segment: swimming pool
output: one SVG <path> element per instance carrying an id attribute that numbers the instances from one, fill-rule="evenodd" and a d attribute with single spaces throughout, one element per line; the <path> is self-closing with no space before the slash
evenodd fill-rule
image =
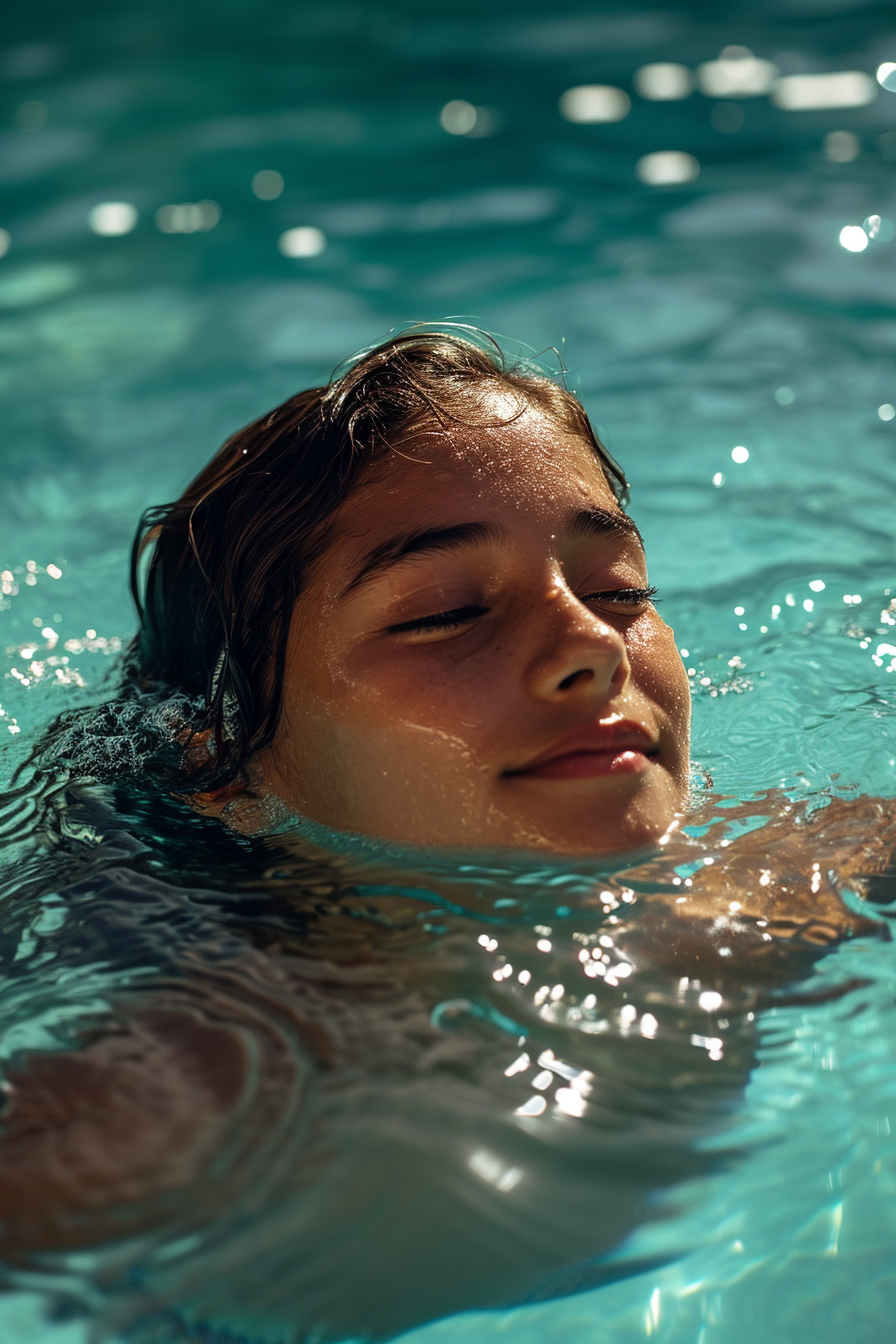
<path id="1" fill-rule="evenodd" d="M 633 509 L 695 686 L 695 759 L 718 791 L 745 799 L 774 786 L 801 800 L 829 790 L 893 796 L 896 623 L 891 496 L 896 470 L 896 282 L 895 93 L 879 86 L 861 107 L 788 111 L 766 93 L 650 100 L 635 72 L 662 60 L 694 69 L 738 43 L 785 74 L 874 71 L 896 57 L 896 27 L 873 5 L 615 9 L 571 4 L 549 17 L 536 5 L 396 7 L 273 5 L 258 15 L 194 4 L 20 11 L 3 58 L 10 89 L 4 162 L 10 249 L 0 264 L 7 417 L 1 494 L 4 772 L 22 757 L 34 728 L 64 707 L 96 698 L 132 623 L 124 584 L 126 548 L 139 510 L 174 493 L 229 431 L 402 321 L 458 314 L 538 349 L 559 345 L 571 379 L 633 481 Z M 893 952 L 879 940 L 859 939 L 826 956 L 798 1002 L 732 1007 L 725 1028 L 707 1024 L 698 994 L 641 970 L 596 1009 L 515 991 L 482 1017 L 499 957 L 556 957 L 560 984 L 608 912 L 581 922 L 582 874 L 553 870 L 476 873 L 489 920 L 449 909 L 419 957 L 442 963 L 442 946 L 463 947 L 436 1021 L 481 1083 L 438 1112 L 404 1080 L 357 1094 L 375 1110 L 386 1099 L 447 1145 L 462 1130 L 463 1196 L 439 1186 L 432 1198 L 463 1203 L 462 1229 L 490 1228 L 479 1257 L 494 1256 L 501 1227 L 540 1205 L 521 1172 L 548 1171 L 523 1126 L 520 1157 L 494 1117 L 531 1072 L 505 1076 L 533 1033 L 573 1077 L 542 1067 L 568 1089 L 585 1072 L 615 1079 L 605 1118 L 656 1110 L 658 1130 L 617 1158 L 627 1177 L 600 1208 L 607 1230 L 599 1266 L 562 1278 L 579 1256 L 559 1254 L 532 1302 L 472 1315 L 434 1293 L 410 1318 L 383 1312 L 387 1332 L 417 1327 L 419 1340 L 702 1340 L 878 1340 L 893 1308 Z M 255 1093 L 221 1170 L 233 1207 L 205 1210 L 199 1232 L 179 1210 L 158 1244 L 67 1260 L 11 1282 L 7 1334 L 54 1344 L 86 1339 L 79 1313 L 92 1313 L 112 1338 L 287 1338 L 291 1308 L 247 1288 L 289 1276 L 272 1247 L 302 1245 L 298 1202 L 276 1206 L 277 1181 L 299 1180 L 295 1136 L 307 1121 L 308 1074 L 271 986 L 257 967 L 231 994 L 243 1022 L 253 993 L 287 1068 L 275 1109 L 279 1136 L 250 1154 L 245 1143 L 271 1119 Z M 119 930 L 110 901 L 70 893 L 63 902 L 14 903 L 8 1052 L 49 1044 L 145 977 L 187 993 L 143 926 Z M 680 1116 L 646 1061 L 642 1079 L 592 1058 L 599 1020 L 617 1041 L 707 1057 L 707 1040 L 725 1040 L 726 1085 L 700 1116 Z M 200 959 L 203 992 L 220 994 L 236 913 L 207 902 L 200 864 L 180 858 L 187 894 L 176 910 L 177 950 Z M 579 123 L 557 109 L 565 90 L 596 84 L 624 90 L 631 109 L 616 122 Z M 640 181 L 636 164 L 660 150 L 693 155 L 700 176 L 675 186 Z M 91 210 L 118 202 L 138 212 L 128 232 L 92 232 Z M 877 215 L 884 222 L 860 252 L 841 245 L 840 235 Z M 575 1115 L 567 1112 L 558 1164 L 580 1162 Z M 134 1309 L 139 1294 L 177 1306 L 164 1318 Z M 171 897 L 153 887 L 145 897 L 148 928 Z M 95 928 L 95 940 L 65 942 L 66 921 Z M 587 1217 L 571 1182 L 566 1232 Z M 672 1201 L 675 1216 L 653 1218 L 652 1190 Z M 417 920 L 417 898 L 407 894 L 395 927 Z M 100 230 L 130 222 L 121 211 L 92 216 Z M 412 1147 L 412 1133 L 395 1135 L 387 1164 Z M 361 1166 L 326 1195 L 338 1208 Z M 403 1245 L 413 1300 L 413 1235 Z M 246 1246 L 269 1251 L 260 1270 Z M 231 1299 L 208 1284 L 236 1283 Z"/>

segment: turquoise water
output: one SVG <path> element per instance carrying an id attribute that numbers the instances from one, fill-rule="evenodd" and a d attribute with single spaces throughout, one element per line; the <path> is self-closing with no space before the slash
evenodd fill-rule
<path id="1" fill-rule="evenodd" d="M 633 510 L 695 687 L 695 759 L 716 790 L 745 800 L 774 787 L 800 800 L 849 791 L 893 797 L 896 777 L 893 501 L 896 482 L 896 265 L 896 91 L 854 108 L 788 112 L 766 95 L 653 102 L 636 93 L 635 72 L 652 61 L 697 65 L 740 43 L 788 73 L 874 70 L 896 57 L 896 22 L 886 6 L 841 3 L 664 7 L 507 4 L 213 6 L 19 6 L 6 29 L 3 219 L 12 244 L 0 263 L 4 412 L 0 538 L 4 774 L 24 755 L 37 727 L 63 708 L 100 699 L 132 623 L 125 583 L 127 545 L 140 510 L 175 494 L 226 434 L 403 321 L 462 316 L 538 351 L 556 345 L 578 392 L 633 482 Z M 594 874 L 503 871 L 449 876 L 463 895 L 409 952 L 392 947 L 432 909 L 430 896 L 401 895 L 381 957 L 416 969 L 390 1011 L 419 1050 L 419 1017 L 457 1050 L 466 1090 L 428 1059 L 411 1079 L 394 1062 L 382 1023 L 345 1027 L 370 1045 L 371 1071 L 317 1076 L 287 1003 L 315 979 L 269 941 L 247 952 L 249 870 L 230 893 L 170 837 L 145 871 L 133 844 L 148 829 L 138 816 L 125 843 L 102 812 L 95 858 L 77 854 L 54 875 L 62 900 L 20 873 L 10 892 L 6 1057 L 75 1042 L 76 1023 L 130 1013 L 144 985 L 206 1018 L 238 1024 L 278 1082 L 274 1101 L 249 1087 L 211 1177 L 144 1233 L 13 1272 L 0 1319 L 10 1340 L 60 1344 L 102 1339 L 314 1339 L 313 1293 L 294 1267 L 307 1262 L 324 1284 L 353 1283 L 384 1335 L 412 1329 L 414 1341 L 605 1341 L 878 1341 L 892 1320 L 896 1097 L 892 945 L 868 936 L 824 954 L 793 1002 L 726 988 L 722 1028 L 637 947 L 634 974 L 584 1013 L 572 980 L 582 937 L 599 936 L 605 915 L 580 904 Z M 494 1310 L 420 1284 L 413 1249 L 422 1213 L 399 1203 L 389 1243 L 369 1209 L 403 1187 L 403 1160 L 446 1219 L 436 1228 L 447 1274 L 473 1279 L 526 1219 L 543 1226 L 520 1278 L 501 1279 Z M 503 1077 L 526 1040 L 613 1086 L 599 1118 L 565 1114 L 556 1142 L 507 1119 L 528 1094 Z M 497 987 L 483 928 L 509 956 L 535 959 L 536 925 L 549 928 L 571 1011 Z M 594 82 L 626 90 L 632 109 L 614 124 L 574 124 L 557 110 L 565 89 Z M 319 1260 L 315 1236 L 363 1183 L 363 1154 L 382 1176 L 355 1240 Z M 694 1035 L 725 1041 L 725 1058 L 689 1111 L 668 1087 Z M 162 874 L 124 926 L 96 874 L 122 868 Z M 701 170 L 689 184 L 656 186 L 638 180 L 637 162 L 664 149 L 692 154 Z M 309 1187 L 301 1139 L 329 1115 L 340 1162 Z M 91 232 L 90 211 L 106 201 L 133 205 L 137 224 L 117 237 Z M 215 226 L 169 233 L 160 224 L 215 216 L 157 214 L 167 206 L 216 202 Z M 446 133 L 439 112 L 455 99 L 481 109 L 472 135 Z M 885 226 L 861 253 L 840 246 L 840 231 L 878 214 Z M 443 887 L 429 874 L 368 879 L 374 905 L 402 886 Z M 660 1020 L 656 1041 L 619 1013 L 628 1003 Z M 320 1339 L 361 1338 L 365 1319 L 350 1313 Z M 261 200 L 250 184 L 264 170 L 282 175 L 282 194 Z M 277 239 L 298 227 L 303 237 L 311 256 L 283 256 Z M 164 949 L 148 931 L 166 920 L 175 930 Z M 442 990 L 414 999 L 424 968 Z M 282 909 L 264 909 L 266 927 L 290 925 Z M 381 1305 L 376 1284 L 408 1311 Z M 382 1118 L 353 1130 L 347 1115 Z"/>

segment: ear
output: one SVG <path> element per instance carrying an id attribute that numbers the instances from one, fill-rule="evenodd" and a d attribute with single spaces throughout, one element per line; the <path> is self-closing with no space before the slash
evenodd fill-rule
<path id="1" fill-rule="evenodd" d="M 245 836 L 258 836 L 268 833 L 280 824 L 286 814 L 284 804 L 264 783 L 260 776 L 235 781 L 216 790 L 181 795 L 182 799 L 199 815 L 220 821 L 230 829 Z"/>
<path id="2" fill-rule="evenodd" d="M 283 803 L 267 786 L 257 760 L 251 760 L 241 777 L 217 789 L 180 794 L 181 799 L 200 815 L 212 819 L 219 820 L 230 829 L 246 836 L 260 835 L 269 832 L 283 819 L 285 812 Z M 191 734 L 187 746 L 187 761 L 197 771 L 209 764 L 213 758 L 210 746 L 212 735 L 210 729 Z"/>
<path id="3" fill-rule="evenodd" d="M 182 795 L 183 799 L 200 815 L 213 818 L 222 818 L 226 810 L 242 795 L 246 792 L 246 785 L 239 780 L 219 789 Z"/>

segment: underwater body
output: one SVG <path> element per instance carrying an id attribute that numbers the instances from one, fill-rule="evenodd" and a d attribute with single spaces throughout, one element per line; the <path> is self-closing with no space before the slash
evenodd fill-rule
<path id="1" fill-rule="evenodd" d="M 764 95 L 651 100 L 638 94 L 634 72 L 659 60 L 694 68 L 738 42 L 783 70 L 873 71 L 895 57 L 895 25 L 875 6 L 611 11 L 607 6 L 431 6 L 426 13 L 275 5 L 257 16 L 197 5 L 17 15 L 4 57 L 14 110 L 5 159 L 11 248 L 0 264 L 7 417 L 1 498 L 4 782 L 54 715 L 113 695 L 119 656 L 134 628 L 126 587 L 127 544 L 142 508 L 175 495 L 227 433 L 404 320 L 459 314 L 539 350 L 557 345 L 576 390 L 633 482 L 633 511 L 694 689 L 695 823 L 674 853 L 623 867 L 496 854 L 407 853 L 294 823 L 317 858 L 296 857 L 282 831 L 250 843 L 133 780 L 143 746 L 133 724 L 96 716 L 96 752 L 121 764 L 122 782 L 28 786 L 4 807 L 3 1075 L 112 1079 L 146 1109 L 139 1133 L 108 1117 L 109 1150 L 82 1174 L 50 1141 L 31 1166 L 6 1158 L 6 1188 L 64 1190 L 81 1175 L 96 1193 L 89 1210 L 49 1228 L 36 1212 L 28 1246 L 4 1244 L 0 1336 L 27 1344 L 188 1340 L 604 1341 L 878 1341 L 896 1307 L 896 1049 L 891 887 L 836 857 L 886 831 L 885 814 L 861 803 L 845 836 L 839 802 L 894 797 L 896 622 L 893 526 L 896 279 L 895 93 L 883 87 L 862 107 L 791 111 Z M 774 927 L 757 904 L 788 883 L 778 825 L 789 807 L 818 854 L 796 881 L 856 918 L 845 940 L 805 922 Z M 762 855 L 762 834 L 774 837 L 724 923 L 678 945 L 668 912 L 741 844 Z M 608 124 L 575 123 L 557 111 L 564 90 L 593 83 L 628 89 L 630 114 Z M 676 186 L 640 181 L 635 164 L 666 149 L 694 155 L 700 176 Z M 134 202 L 140 221 L 125 235 L 91 233 L 89 211 L 106 201 Z M 453 99 L 480 109 L 478 133 L 451 134 L 439 116 Z M 289 229 L 309 229 L 316 254 L 285 256 L 277 240 Z M 123 1149 L 142 1154 L 124 1191 L 108 1177 Z M 883 224 L 857 253 L 838 239 L 875 215 Z M 283 193 L 267 200 L 249 186 L 259 171 L 282 175 Z M 214 200 L 220 215 L 171 215 L 158 210 Z"/>

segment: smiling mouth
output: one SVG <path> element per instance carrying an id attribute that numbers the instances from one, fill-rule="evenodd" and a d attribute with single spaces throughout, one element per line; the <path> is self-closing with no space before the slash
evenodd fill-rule
<path id="1" fill-rule="evenodd" d="M 577 779 L 616 775 L 637 775 L 646 771 L 656 756 L 658 748 L 648 732 L 639 725 L 624 722 L 603 725 L 599 724 L 575 732 L 536 757 L 525 766 L 505 771 L 505 777 L 537 779 Z"/>

